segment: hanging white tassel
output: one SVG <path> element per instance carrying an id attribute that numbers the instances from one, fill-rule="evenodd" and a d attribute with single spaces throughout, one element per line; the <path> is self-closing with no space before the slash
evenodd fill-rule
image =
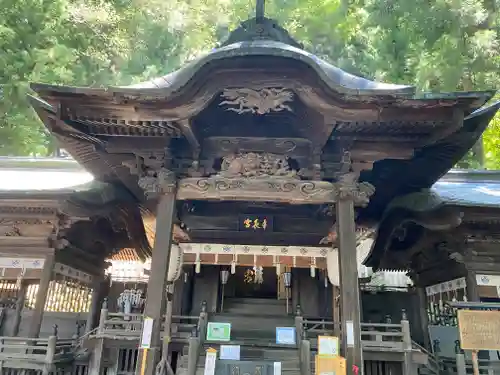
<path id="1" fill-rule="evenodd" d="M 20 289 L 21 287 L 22 282 L 24 278 L 25 272 L 25 268 L 23 267 L 20 272 L 20 273 L 17 278 L 16 283 L 16 289 Z"/>
<path id="2" fill-rule="evenodd" d="M 195 273 L 199 274 L 201 270 L 201 265 L 200 254 L 198 253 L 196 254 L 195 269 Z"/>
<path id="3" fill-rule="evenodd" d="M 233 274 L 234 276 L 236 269 L 236 262 L 233 260 L 231 263 L 231 274 Z"/>
<path id="4" fill-rule="evenodd" d="M 317 258 L 313 257 L 311 259 L 310 274 L 312 278 L 315 278 L 316 274 L 316 259 Z"/>

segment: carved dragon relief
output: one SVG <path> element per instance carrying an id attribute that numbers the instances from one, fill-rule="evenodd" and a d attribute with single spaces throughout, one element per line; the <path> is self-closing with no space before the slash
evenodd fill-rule
<path id="1" fill-rule="evenodd" d="M 258 90 L 247 88 L 236 88 L 232 89 L 225 89 L 221 95 L 224 100 L 218 106 L 228 106 L 226 110 L 235 112 L 239 114 L 248 113 L 263 115 L 271 112 L 292 111 L 292 109 L 287 103 L 293 102 L 293 93 L 283 88 L 265 88 Z"/>
<path id="2" fill-rule="evenodd" d="M 260 178 L 284 178 L 299 179 L 296 170 L 291 169 L 286 157 L 279 155 L 268 153 L 259 153 L 250 152 L 234 154 L 223 157 L 221 165 L 221 169 L 218 176 L 228 178 L 251 178 L 255 179 Z"/>

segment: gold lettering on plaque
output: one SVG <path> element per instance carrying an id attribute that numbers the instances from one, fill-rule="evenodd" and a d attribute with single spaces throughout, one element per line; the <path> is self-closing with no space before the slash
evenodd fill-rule
<path id="1" fill-rule="evenodd" d="M 500 350 L 500 311 L 486 311 L 458 310 L 458 316 L 461 346 L 464 350 Z"/>

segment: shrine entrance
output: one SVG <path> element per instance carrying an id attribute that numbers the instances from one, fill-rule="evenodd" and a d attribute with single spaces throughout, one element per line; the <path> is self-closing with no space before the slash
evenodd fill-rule
<path id="1" fill-rule="evenodd" d="M 260 267 L 240 266 L 236 267 L 235 274 L 229 277 L 226 289 L 226 296 L 229 298 L 255 298 L 278 299 L 278 279 L 275 267 Z"/>

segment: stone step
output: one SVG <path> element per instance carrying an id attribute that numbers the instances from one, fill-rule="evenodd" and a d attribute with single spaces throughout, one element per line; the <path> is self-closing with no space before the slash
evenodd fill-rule
<path id="1" fill-rule="evenodd" d="M 237 314 L 229 314 L 226 313 L 222 314 L 218 314 L 210 316 L 210 322 L 224 322 L 231 323 L 231 329 L 233 332 L 240 331 L 267 331 L 274 335 L 275 333 L 276 327 L 291 327 L 295 326 L 294 319 L 283 316 L 268 316 L 264 318 Z"/>
<path id="2" fill-rule="evenodd" d="M 282 362 L 282 370 L 292 370 L 296 369 L 300 367 L 300 362 L 298 359 L 294 360 L 285 360 L 278 358 L 273 358 L 251 357 L 241 357 L 240 360 L 251 361 L 262 361 L 262 360 L 274 362 Z M 182 368 L 187 368 L 188 363 L 187 356 L 182 358 L 179 364 Z M 198 364 L 198 367 L 204 367 L 205 361 L 205 357 L 200 357 Z"/>
<path id="3" fill-rule="evenodd" d="M 245 298 L 229 298 L 224 300 L 224 312 L 250 313 L 262 315 L 285 314 L 286 312 L 286 301 L 271 299 Z"/>
<path id="4" fill-rule="evenodd" d="M 225 298 L 224 303 L 226 304 L 224 305 L 235 304 L 244 304 L 261 305 L 265 305 L 267 306 L 274 305 L 286 307 L 286 300 L 282 300 L 267 298 Z"/>
<path id="5" fill-rule="evenodd" d="M 299 369 L 290 370 L 282 369 L 282 374 L 291 375 L 301 375 Z M 187 369 L 185 368 L 179 368 L 177 371 L 177 375 L 186 375 L 187 373 Z M 204 375 L 204 368 L 200 367 L 198 367 L 196 371 L 195 375 Z"/>

